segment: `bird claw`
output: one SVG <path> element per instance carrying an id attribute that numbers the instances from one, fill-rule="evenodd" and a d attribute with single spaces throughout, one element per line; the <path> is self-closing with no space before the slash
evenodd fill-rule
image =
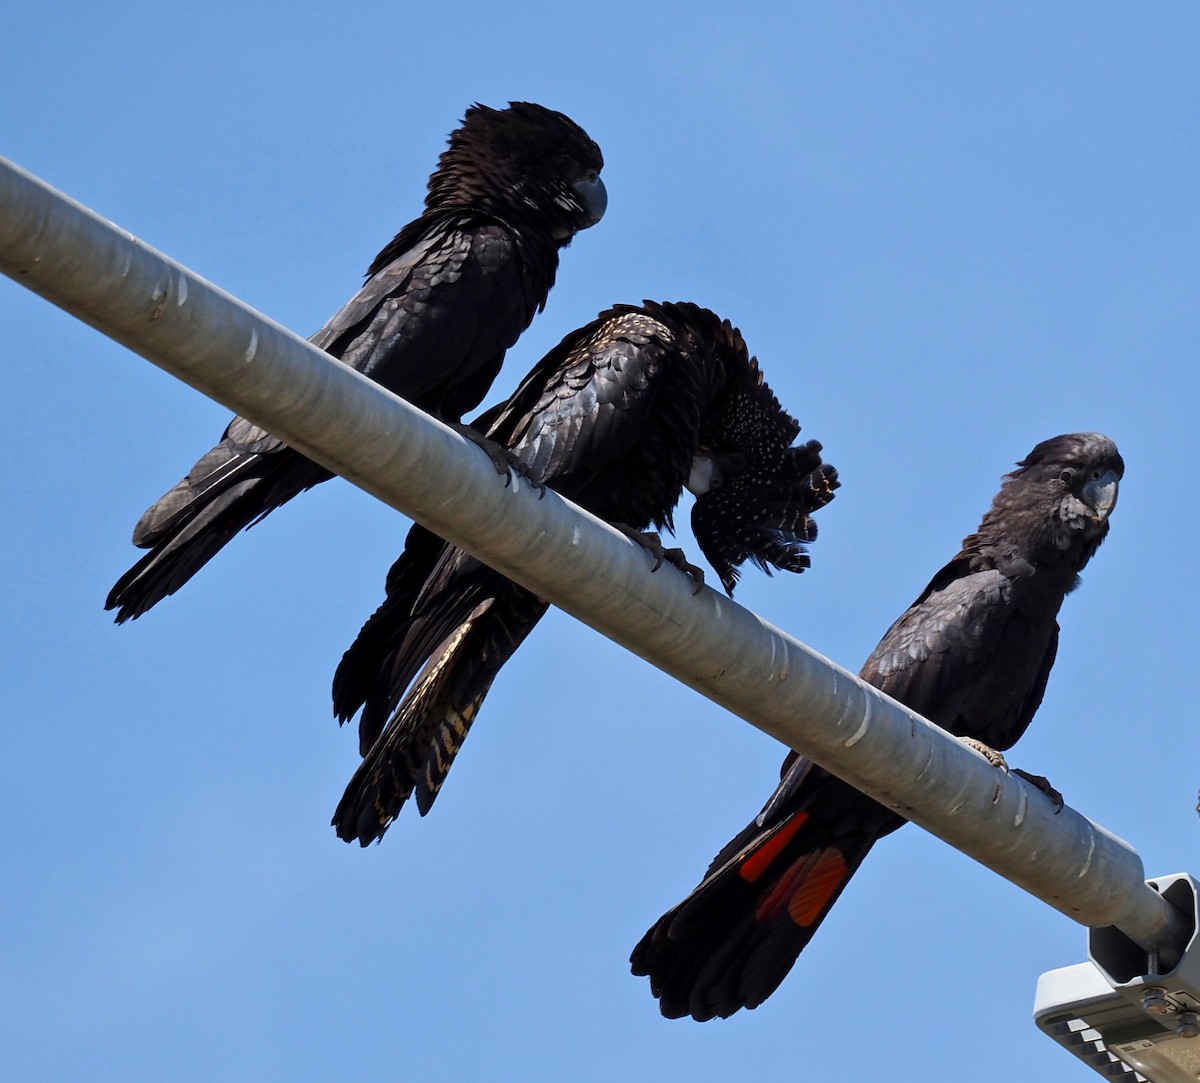
<path id="1" fill-rule="evenodd" d="M 665 561 L 692 578 L 694 584 L 693 595 L 699 594 L 704 585 L 704 571 L 688 561 L 682 548 L 665 548 L 659 535 L 654 532 L 638 531 L 623 524 L 615 523 L 615 527 L 650 553 L 656 559 L 650 573 L 656 572 Z"/>
<path id="2" fill-rule="evenodd" d="M 487 456 L 499 475 L 503 476 L 506 489 L 511 484 L 515 488 L 515 477 L 524 478 L 532 488 L 537 490 L 539 500 L 545 496 L 546 485 L 535 478 L 527 465 L 510 451 L 467 424 L 455 423 L 450 427 L 482 450 Z"/>
<path id="3" fill-rule="evenodd" d="M 517 479 L 524 479 L 537 494 L 539 500 L 544 498 L 547 488 L 545 484 L 534 480 L 528 469 L 522 464 L 515 462 L 508 465 L 505 472 L 505 479 L 504 483 L 506 488 L 511 484 L 515 492 L 517 484 Z"/>
<path id="4" fill-rule="evenodd" d="M 514 459 L 507 450 L 468 424 L 457 422 L 448 426 L 478 447 L 488 456 L 489 460 L 498 473 L 506 478 L 506 485 L 510 468 L 514 466 Z"/>
<path id="5" fill-rule="evenodd" d="M 514 477 L 524 479 L 538 494 L 538 500 L 544 499 L 547 485 L 535 478 L 527 464 L 510 453 L 501 449 L 508 458 L 506 473 L 506 487 Z"/>
<path id="6" fill-rule="evenodd" d="M 1021 769 L 1009 767 L 1002 753 L 979 741 L 971 738 L 959 737 L 959 741 L 983 755 L 993 767 L 1018 776 L 1044 794 L 1053 803 L 1056 816 L 1066 806 L 1062 795 L 1044 776 L 1034 775 Z"/>
<path id="7" fill-rule="evenodd" d="M 1008 773 L 1009 769 L 1006 761 L 1002 753 L 982 742 L 972 738 L 964 737 L 958 737 L 959 742 L 978 752 L 994 767 Z"/>
<path id="8" fill-rule="evenodd" d="M 1044 794 L 1050 800 L 1054 807 L 1055 815 L 1059 814 L 1065 806 L 1063 795 L 1043 776 L 1035 775 L 1018 768 L 1013 768 L 1012 773 L 1017 775 Z"/>

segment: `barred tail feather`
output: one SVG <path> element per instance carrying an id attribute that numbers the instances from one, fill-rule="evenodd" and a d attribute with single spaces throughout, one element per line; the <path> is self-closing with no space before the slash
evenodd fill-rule
<path id="1" fill-rule="evenodd" d="M 381 838 L 412 795 L 422 816 L 429 812 L 499 670 L 541 618 L 548 606 L 526 591 L 506 581 L 506 589 L 484 603 L 438 645 L 350 781 L 331 821 L 339 837 L 365 846 Z"/>

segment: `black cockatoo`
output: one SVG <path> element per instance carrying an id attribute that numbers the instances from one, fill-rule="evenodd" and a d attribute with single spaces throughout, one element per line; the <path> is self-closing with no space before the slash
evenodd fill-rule
<path id="1" fill-rule="evenodd" d="M 1103 435 L 1088 433 L 1059 436 L 1039 444 L 1006 480 L 979 527 L 886 634 L 860 671 L 861 678 L 951 733 L 1002 752 L 1024 733 L 1041 701 L 1058 645 L 1058 610 L 1108 530 L 1124 465 L 1114 443 Z M 704 1020 L 760 1005 L 779 985 L 875 842 L 907 821 L 807 759 L 792 752 L 784 762 L 781 782 L 760 815 L 722 849 L 693 893 L 657 921 L 631 953 L 632 972 L 647 976 L 664 1015 Z"/>
<path id="2" fill-rule="evenodd" d="M 309 341 L 439 419 L 454 424 L 482 401 L 498 372 L 506 352 L 545 303 L 556 276 L 560 248 L 603 215 L 608 197 L 599 175 L 604 161 L 596 144 L 569 117 L 532 103 L 518 102 L 499 110 L 477 105 L 469 109 L 430 178 L 424 212 L 400 231 L 372 262 L 364 287 Z M 275 508 L 333 475 L 243 417 L 232 420 L 219 444 L 200 459 L 183 480 L 145 512 L 133 531 L 134 545 L 151 550 L 117 581 L 105 602 L 119 623 L 138 616 L 182 586 L 238 532 L 258 521 Z"/>
<path id="3" fill-rule="evenodd" d="M 640 307 L 616 306 L 568 336 L 531 371 L 511 398 L 475 422 L 483 433 L 509 452 L 533 482 L 547 486 L 632 535 L 648 527 L 671 528 L 673 511 L 685 484 L 698 494 L 693 521 L 698 542 L 732 591 L 736 564 L 746 559 L 795 572 L 809 566 L 804 546 L 816 535 L 811 513 L 831 500 L 839 480 L 815 441 L 791 447 L 800 425 L 780 408 L 737 329 L 696 304 L 645 303 Z M 334 679 L 334 711 L 344 722 L 360 710 L 360 752 L 364 757 L 333 817 L 339 837 L 365 844 L 380 837 L 414 791 L 419 811 L 428 812 L 497 672 L 545 613 L 546 602 L 417 525 L 387 578 L 387 597 L 346 653 Z"/>

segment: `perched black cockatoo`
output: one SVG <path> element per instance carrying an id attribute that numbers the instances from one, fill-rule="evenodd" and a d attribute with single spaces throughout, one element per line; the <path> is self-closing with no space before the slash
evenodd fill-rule
<path id="1" fill-rule="evenodd" d="M 1006 480 L 979 527 L 886 634 L 859 673 L 863 679 L 951 733 L 1002 751 L 1023 734 L 1041 701 L 1056 652 L 1059 608 L 1107 532 L 1124 466 L 1115 444 L 1105 436 L 1087 433 L 1060 436 L 1040 443 Z M 758 817 L 723 848 L 694 892 L 655 923 L 631 954 L 633 973 L 647 976 L 664 1015 L 705 1020 L 758 1006 L 777 988 L 875 842 L 907 821 L 802 756 L 791 753 L 784 762 L 781 783 Z"/>
<path id="2" fill-rule="evenodd" d="M 607 197 L 600 173 L 603 163 L 599 148 L 572 119 L 536 104 L 518 102 L 499 110 L 477 105 L 470 107 L 429 180 L 424 213 L 401 230 L 373 261 L 364 287 L 309 341 L 424 410 L 453 425 L 480 403 L 501 367 L 505 353 L 544 305 L 556 275 L 560 249 L 603 216 Z M 143 514 L 134 531 L 133 544 L 151 551 L 117 581 L 105 602 L 121 622 L 138 616 L 183 585 L 237 533 L 305 490 L 333 475 L 242 417 L 233 419 L 219 444 L 200 459 L 182 481 Z"/>
<path id="3" fill-rule="evenodd" d="M 800 426 L 779 407 L 736 328 L 697 305 L 645 302 L 642 307 L 616 306 L 568 336 L 534 368 L 511 398 L 475 423 L 511 455 L 534 483 L 545 485 L 628 532 L 672 527 L 672 512 L 685 485 L 697 492 L 696 539 L 732 589 L 734 564 L 746 559 L 797 572 L 809 564 L 803 546 L 816 535 L 811 513 L 831 500 L 839 481 L 815 441 L 792 448 Z M 345 654 L 334 679 L 334 712 L 345 722 L 361 708 L 360 751 L 365 759 L 348 786 L 333 819 L 339 837 L 364 844 L 380 837 L 413 792 L 422 815 L 429 810 L 496 674 L 544 614 L 546 602 L 417 525 L 387 579 L 387 597 Z"/>

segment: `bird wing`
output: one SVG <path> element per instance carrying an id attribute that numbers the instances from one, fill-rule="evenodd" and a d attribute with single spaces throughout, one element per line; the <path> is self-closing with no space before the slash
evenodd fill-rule
<path id="1" fill-rule="evenodd" d="M 567 337 L 532 370 L 502 410 L 492 418 L 487 434 L 505 445 L 524 462 L 536 480 L 549 483 L 585 466 L 592 471 L 626 452 L 635 442 L 655 404 L 661 376 L 673 359 L 673 330 L 661 321 L 634 309 L 614 309 Z"/>

